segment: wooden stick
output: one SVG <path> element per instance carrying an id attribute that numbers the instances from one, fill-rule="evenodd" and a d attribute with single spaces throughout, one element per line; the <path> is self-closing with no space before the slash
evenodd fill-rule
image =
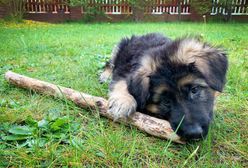
<path id="1" fill-rule="evenodd" d="M 108 104 L 107 100 L 101 97 L 98 97 L 76 91 L 72 89 L 56 85 L 46 82 L 31 78 L 9 71 L 5 73 L 5 77 L 8 82 L 21 88 L 29 89 L 37 92 L 56 97 L 61 98 L 65 98 L 72 101 L 79 106 L 83 108 L 91 108 L 97 110 L 101 115 L 110 119 L 113 119 L 113 116 L 107 110 L 107 104 Z M 184 144 L 185 142 L 181 140 L 179 136 L 175 134 L 168 121 L 163 120 L 156 118 L 137 112 L 136 112 L 127 120 L 119 120 L 119 122 L 126 124 L 130 124 L 145 132 L 149 134 L 160 138 L 167 139 L 179 143 Z"/>

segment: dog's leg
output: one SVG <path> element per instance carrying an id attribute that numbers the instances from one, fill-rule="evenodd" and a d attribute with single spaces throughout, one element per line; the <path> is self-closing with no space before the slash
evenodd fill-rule
<path id="1" fill-rule="evenodd" d="M 99 81 L 101 83 L 108 82 L 106 81 L 112 77 L 112 75 L 113 67 L 111 63 L 111 61 L 109 62 L 107 62 L 104 68 L 104 71 L 100 74 Z"/>
<path id="2" fill-rule="evenodd" d="M 101 83 L 108 82 L 106 81 L 112 77 L 112 74 L 114 66 L 114 62 L 117 56 L 117 54 L 119 51 L 119 45 L 117 45 L 113 48 L 112 52 L 111 56 L 112 54 L 112 56 L 110 60 L 111 61 L 106 62 L 104 69 L 104 71 L 100 74 L 99 81 Z"/>
<path id="3" fill-rule="evenodd" d="M 120 80 L 116 82 L 114 82 L 112 83 L 111 88 L 110 95 L 109 93 L 108 108 L 109 112 L 113 114 L 114 118 L 114 120 L 116 120 L 120 118 L 124 118 L 125 119 L 129 116 L 136 111 L 137 104 L 133 96 L 129 93 L 127 83 L 125 80 Z"/>

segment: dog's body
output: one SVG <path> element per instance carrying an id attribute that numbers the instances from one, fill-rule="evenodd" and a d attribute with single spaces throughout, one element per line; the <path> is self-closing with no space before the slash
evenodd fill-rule
<path id="1" fill-rule="evenodd" d="M 129 40 L 128 38 L 122 39 L 120 43 L 114 48 L 111 61 L 106 65 L 104 73 L 101 75 L 100 80 L 106 80 L 107 76 L 112 75 L 112 80 L 110 85 L 109 104 L 109 110 L 115 117 L 115 119 L 122 118 L 126 118 L 134 112 L 139 111 L 145 113 L 164 119 L 168 120 L 171 124 L 174 130 L 179 126 L 180 121 L 182 121 L 177 133 L 181 136 L 187 139 L 197 139 L 203 137 L 207 134 L 209 124 L 212 118 L 214 99 L 214 95 L 216 91 L 221 92 L 224 86 L 227 67 L 227 61 L 226 54 L 221 50 L 213 47 L 194 38 L 189 38 L 179 39 L 174 41 L 159 34 L 148 34 L 144 36 L 132 36 Z"/>

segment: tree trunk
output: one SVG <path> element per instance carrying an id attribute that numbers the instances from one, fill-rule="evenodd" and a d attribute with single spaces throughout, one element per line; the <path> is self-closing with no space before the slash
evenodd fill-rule
<path id="1" fill-rule="evenodd" d="M 144 10 L 145 2 L 142 0 L 137 0 L 133 3 L 132 7 L 133 11 L 133 17 L 135 22 L 138 22 L 143 21 L 144 17 Z"/>
<path id="2" fill-rule="evenodd" d="M 227 15 L 225 15 L 225 21 L 229 22 L 230 20 L 231 22 L 232 14 L 232 1 L 230 0 L 226 0 L 226 7 Z"/>

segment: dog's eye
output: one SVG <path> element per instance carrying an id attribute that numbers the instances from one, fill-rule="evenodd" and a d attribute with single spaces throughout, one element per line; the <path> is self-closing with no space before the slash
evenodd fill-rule
<path id="1" fill-rule="evenodd" d="M 195 86 L 191 88 L 191 93 L 194 94 L 198 93 L 200 89 L 200 86 Z"/>

